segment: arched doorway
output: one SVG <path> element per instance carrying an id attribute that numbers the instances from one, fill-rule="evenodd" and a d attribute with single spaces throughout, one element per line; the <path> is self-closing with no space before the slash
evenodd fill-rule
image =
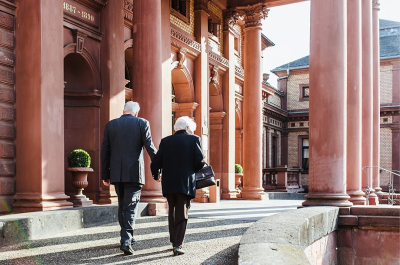
<path id="1" fill-rule="evenodd" d="M 134 100 L 134 96 L 132 84 L 132 80 L 133 62 L 133 51 L 132 44 L 133 46 L 133 41 L 134 40 L 130 39 L 126 41 L 125 40 L 124 46 L 125 52 L 125 102 Z"/>
<path id="2" fill-rule="evenodd" d="M 82 53 L 75 53 L 75 45 L 71 45 L 64 48 L 65 53 L 64 62 L 64 139 L 65 167 L 68 166 L 67 159 L 70 152 L 75 149 L 84 149 L 91 155 L 91 166 L 95 172 L 88 175 L 89 186 L 85 189 L 84 194 L 96 203 L 98 199 L 100 183 L 100 121 L 100 99 L 102 96 L 100 89 L 100 78 L 98 70 L 93 59 L 87 51 L 83 49 Z M 70 172 L 65 171 L 65 193 L 70 196 L 76 194 L 76 189 L 71 185 L 72 179 Z"/>

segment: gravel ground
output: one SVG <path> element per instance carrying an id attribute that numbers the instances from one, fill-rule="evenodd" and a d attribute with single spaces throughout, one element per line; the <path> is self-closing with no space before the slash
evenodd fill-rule
<path id="1" fill-rule="evenodd" d="M 242 235 L 254 221 L 216 219 L 190 218 L 184 244 L 185 254 L 180 256 L 173 256 L 172 247 L 169 241 L 167 222 L 167 217 L 163 216 L 143 217 L 136 220 L 135 237 L 139 244 L 134 247 L 135 253 L 131 256 L 124 255 L 119 249 L 119 225 L 115 223 L 94 227 L 82 229 L 58 235 L 53 238 L 37 240 L 18 245 L 8 246 L 0 248 L 0 264 L 4 265 L 57 264 L 172 264 L 237 264 L 238 246 Z"/>

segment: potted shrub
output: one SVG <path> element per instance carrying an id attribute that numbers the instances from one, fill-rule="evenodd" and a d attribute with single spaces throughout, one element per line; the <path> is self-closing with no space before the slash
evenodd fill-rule
<path id="1" fill-rule="evenodd" d="M 73 196 L 69 201 L 73 202 L 74 207 L 92 205 L 93 202 L 86 197 L 82 192 L 88 185 L 87 176 L 89 172 L 95 171 L 91 167 L 90 169 L 91 158 L 89 154 L 85 150 L 79 149 L 75 149 L 69 154 L 68 159 L 68 166 L 67 171 L 71 172 L 73 178 L 72 185 L 78 190 L 78 194 Z"/>
<path id="2" fill-rule="evenodd" d="M 240 197 L 241 187 L 241 185 L 243 177 L 243 169 L 241 165 L 239 164 L 235 164 L 235 183 L 236 189 L 238 193 L 238 197 Z"/>

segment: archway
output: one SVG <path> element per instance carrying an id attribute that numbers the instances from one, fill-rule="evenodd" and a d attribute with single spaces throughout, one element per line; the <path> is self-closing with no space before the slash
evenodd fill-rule
<path id="1" fill-rule="evenodd" d="M 125 63 L 125 102 L 134 100 L 134 94 L 132 85 L 132 81 L 133 61 L 133 39 L 129 39 L 124 42 Z"/>
<path id="2" fill-rule="evenodd" d="M 64 64 L 64 143 L 65 161 L 65 167 L 68 166 L 67 159 L 70 152 L 75 149 L 84 149 L 91 155 L 91 166 L 94 170 L 94 173 L 88 175 L 89 186 L 85 189 L 84 194 L 96 203 L 98 201 L 100 172 L 99 152 L 100 148 L 100 106 L 99 102 L 102 95 L 100 89 L 100 77 L 94 61 L 90 54 L 85 50 L 81 53 L 75 53 L 74 46 L 68 46 L 63 50 L 65 51 Z M 71 173 L 66 171 L 65 176 L 65 193 L 70 196 L 76 194 L 76 189 L 71 185 L 72 179 Z"/>

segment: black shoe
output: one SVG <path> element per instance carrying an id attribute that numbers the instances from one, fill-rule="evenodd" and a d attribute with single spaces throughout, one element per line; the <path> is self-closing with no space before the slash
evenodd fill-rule
<path id="1" fill-rule="evenodd" d="M 134 246 L 138 244 L 138 242 L 136 240 L 132 239 L 131 244 L 131 246 Z"/>
<path id="2" fill-rule="evenodd" d="M 181 255 L 185 254 L 185 251 L 180 247 L 173 247 L 173 250 L 174 256 Z"/>
<path id="3" fill-rule="evenodd" d="M 131 255 L 135 252 L 134 251 L 131 246 L 132 245 L 130 245 L 126 243 L 125 243 L 120 246 L 120 250 L 122 250 L 123 251 L 125 255 Z"/>

